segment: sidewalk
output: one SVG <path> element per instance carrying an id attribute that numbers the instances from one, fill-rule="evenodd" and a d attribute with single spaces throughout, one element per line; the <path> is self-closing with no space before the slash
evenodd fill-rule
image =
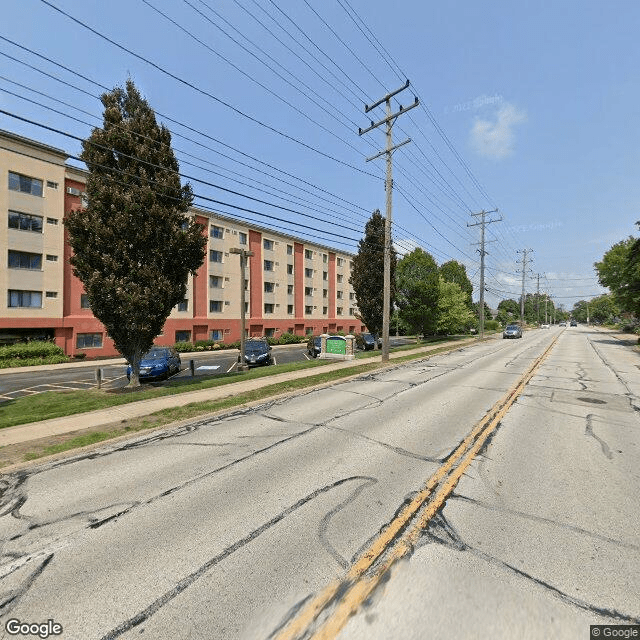
<path id="1" fill-rule="evenodd" d="M 90 412 L 4 428 L 0 432 L 0 447 L 30 441 L 49 436 L 59 435 L 148 415 L 164 409 L 182 406 L 193 403 L 217 400 L 281 382 L 317 375 L 320 371 L 316 367 L 312 369 L 278 374 L 250 380 L 243 380 L 219 387 L 143 400 Z M 443 342 L 389 354 L 391 360 L 415 353 L 426 353 L 445 346 L 461 347 L 478 341 L 475 337 L 459 341 Z M 360 361 L 341 361 L 330 364 L 322 368 L 322 372 L 333 371 L 371 362 L 381 362 L 381 355 Z"/>

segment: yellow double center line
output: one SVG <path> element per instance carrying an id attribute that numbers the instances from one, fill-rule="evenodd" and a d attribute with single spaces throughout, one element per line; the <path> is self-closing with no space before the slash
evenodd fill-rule
<path id="1" fill-rule="evenodd" d="M 428 524 L 450 495 L 461 477 L 554 346 L 557 340 L 557 336 L 542 354 L 533 363 L 520 379 L 492 408 L 457 447 L 448 459 L 429 479 L 425 485 L 357 559 L 341 580 L 334 581 L 308 602 L 282 629 L 274 640 L 301 640 L 306 637 L 315 640 L 328 640 L 334 638 L 380 582 L 383 576 L 395 562 L 409 553 Z"/>

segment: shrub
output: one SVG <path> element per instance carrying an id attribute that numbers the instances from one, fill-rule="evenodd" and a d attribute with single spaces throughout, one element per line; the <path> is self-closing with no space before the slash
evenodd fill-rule
<path id="1" fill-rule="evenodd" d="M 280 336 L 279 343 L 282 344 L 295 344 L 308 341 L 306 336 L 298 336 L 294 334 L 286 332 L 288 333 L 284 333 Z"/>
<path id="2" fill-rule="evenodd" d="M 500 328 L 500 323 L 496 320 L 489 320 L 485 321 L 484 326 L 486 330 L 499 330 Z"/>
<path id="3" fill-rule="evenodd" d="M 52 342 L 42 341 L 34 341 L 27 343 L 19 343 L 0 347 L 0 360 L 17 360 L 22 359 L 45 358 L 53 356 L 64 356 L 63 350 Z"/>
<path id="4" fill-rule="evenodd" d="M 51 355 L 44 358 L 24 358 L 4 359 L 0 359 L 0 369 L 5 368 L 30 366 L 34 366 L 46 364 L 56 364 L 70 361 L 68 357 L 64 355 Z"/>
<path id="5" fill-rule="evenodd" d="M 195 351 L 195 346 L 193 343 L 189 342 L 176 342 L 174 346 L 175 349 L 179 352 L 190 352 Z"/>

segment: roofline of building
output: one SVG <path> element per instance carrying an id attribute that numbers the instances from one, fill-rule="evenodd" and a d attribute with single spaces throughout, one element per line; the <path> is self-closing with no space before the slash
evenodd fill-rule
<path id="1" fill-rule="evenodd" d="M 0 136 L 21 144 L 25 145 L 60 156 L 65 160 L 69 157 L 67 152 L 61 149 L 54 147 L 45 144 L 23 136 L 14 133 L 6 130 L 0 129 Z"/>

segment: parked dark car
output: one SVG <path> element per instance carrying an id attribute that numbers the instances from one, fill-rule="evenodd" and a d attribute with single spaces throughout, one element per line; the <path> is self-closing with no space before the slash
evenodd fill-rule
<path id="1" fill-rule="evenodd" d="M 143 355 L 140 364 L 140 368 L 139 377 L 140 381 L 149 380 L 166 379 L 180 371 L 181 365 L 181 360 L 177 351 L 172 347 L 163 347 L 155 346 L 150 351 Z M 127 369 L 127 378 L 130 379 L 132 371 L 131 364 Z"/>
<path id="2" fill-rule="evenodd" d="M 573 327 L 577 327 L 577 322 L 575 320 L 571 320 L 570 322 L 570 326 Z"/>
<path id="3" fill-rule="evenodd" d="M 520 326 L 515 324 L 511 324 L 513 325 L 508 325 L 505 329 L 503 333 L 503 339 L 510 338 L 522 338 L 522 331 Z"/>
<path id="4" fill-rule="evenodd" d="M 271 354 L 272 347 L 268 343 L 266 339 L 256 338 L 258 339 L 250 339 L 245 342 L 244 357 L 244 362 L 250 367 L 264 365 L 269 365 L 273 364 L 273 358 Z"/>
<path id="5" fill-rule="evenodd" d="M 308 353 L 311 357 L 315 358 L 319 356 L 321 352 L 321 336 L 311 336 L 308 341 L 307 344 Z"/>
<path id="6" fill-rule="evenodd" d="M 371 350 L 375 349 L 378 341 L 376 340 L 375 336 L 369 333 L 360 333 L 356 339 L 356 343 L 358 348 L 364 350 Z"/>

